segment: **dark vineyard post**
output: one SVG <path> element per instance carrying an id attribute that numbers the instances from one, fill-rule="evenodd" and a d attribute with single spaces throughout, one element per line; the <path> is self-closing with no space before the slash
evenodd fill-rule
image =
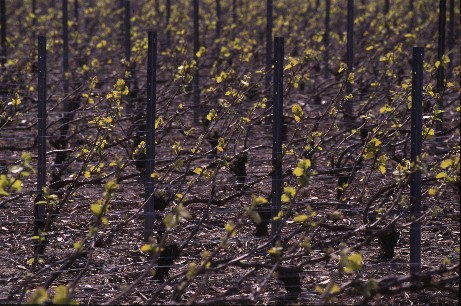
<path id="1" fill-rule="evenodd" d="M 64 80 L 63 85 L 64 89 L 64 93 L 67 94 L 69 90 L 68 76 L 69 68 L 69 56 L 68 33 L 68 0 L 62 0 L 62 27 L 63 49 L 63 70 Z"/>
<path id="2" fill-rule="evenodd" d="M 131 38 L 130 33 L 131 35 L 130 10 L 130 0 L 125 0 L 124 5 L 124 39 L 125 59 L 130 62 L 131 56 Z"/>
<path id="3" fill-rule="evenodd" d="M 408 10 L 411 15 L 411 17 L 409 29 L 411 31 L 413 31 L 414 22 L 415 18 L 414 13 L 414 0 L 410 0 L 409 3 L 409 5 Z"/>
<path id="4" fill-rule="evenodd" d="M 170 27 L 171 11 L 171 0 L 167 0 L 166 3 L 166 30 L 167 28 L 166 35 L 166 42 L 167 48 L 171 48 L 171 31 Z"/>
<path id="5" fill-rule="evenodd" d="M 455 46 L 454 37 L 454 24 L 455 20 L 454 11 L 455 2 L 454 0 L 450 0 L 449 14 L 448 35 L 447 42 L 447 46 L 449 51 L 452 51 Z M 453 59 L 452 52 L 449 53 L 450 61 L 449 66 L 452 67 L 452 61 Z M 452 76 L 452 69 L 449 69 L 447 74 L 450 79 Z"/>
<path id="6" fill-rule="evenodd" d="M 270 91 L 272 64 L 272 41 L 273 19 L 273 0 L 267 0 L 266 19 L 266 48 L 265 71 L 265 90 L 268 101 L 268 106 L 271 106 L 272 102 L 271 103 Z M 270 125 L 270 120 L 265 122 Z"/>
<path id="7" fill-rule="evenodd" d="M 37 14 L 36 4 L 36 0 L 32 0 L 32 15 L 33 13 L 32 22 L 32 27 L 33 27 L 32 31 L 32 35 L 34 42 L 35 40 L 37 28 L 37 18 L 36 14 Z"/>
<path id="8" fill-rule="evenodd" d="M 346 56 L 347 60 L 347 78 L 348 80 L 350 74 L 353 73 L 354 58 L 353 49 L 353 37 L 354 15 L 354 0 L 348 0 L 347 5 L 347 52 Z M 345 116 L 347 122 L 351 122 L 353 117 L 353 110 L 352 99 L 348 98 L 345 102 Z M 346 95 L 352 95 L 352 84 L 347 80 L 346 85 Z"/>
<path id="9" fill-rule="evenodd" d="M 448 38 L 447 42 L 448 46 L 448 49 L 453 49 L 455 45 L 455 0 L 450 0 L 450 11 L 449 15 L 450 19 L 448 23 Z"/>
<path id="10" fill-rule="evenodd" d="M 6 26 L 7 28 L 6 19 L 6 7 L 5 0 L 0 0 L 0 25 L 1 29 L 0 34 L 0 45 L 1 51 L 0 49 L 1 66 L 3 67 L 5 66 L 7 53 L 6 46 Z"/>
<path id="11" fill-rule="evenodd" d="M 237 5 L 236 0 L 233 0 L 232 5 L 232 13 L 233 23 L 235 24 L 237 21 Z"/>
<path id="12" fill-rule="evenodd" d="M 439 12 L 438 35 L 438 55 L 437 59 L 440 63 L 437 69 L 437 73 L 436 92 L 439 94 L 437 103 L 439 111 L 443 109 L 443 99 L 444 79 L 445 69 L 442 63 L 442 59 L 444 55 L 445 51 L 445 38 L 446 16 L 446 0 L 439 0 Z M 440 121 L 436 121 L 436 127 L 438 133 L 442 131 L 443 122 Z M 443 113 L 439 113 L 438 115 L 441 120 L 443 120 Z M 441 141 L 440 137 L 436 137 L 436 141 Z"/>
<path id="13" fill-rule="evenodd" d="M 424 48 L 420 47 L 413 47 L 412 74 L 412 97 L 411 120 L 411 164 L 417 169 L 412 169 L 410 176 L 410 211 L 412 220 L 418 219 L 421 215 L 421 171 L 418 169 L 422 150 L 422 107 L 423 85 L 423 70 Z M 410 269 L 411 273 L 416 273 L 421 272 L 421 221 L 416 221 L 411 224 L 410 229 Z"/>
<path id="14" fill-rule="evenodd" d="M 56 144 L 59 150 L 56 154 L 54 164 L 58 172 L 54 172 L 50 181 L 52 188 L 54 183 L 61 179 L 60 169 L 65 161 L 67 154 L 64 150 L 67 145 L 67 140 L 66 140 L 69 129 L 69 124 L 74 116 L 73 112 L 78 108 L 78 102 L 66 98 L 63 102 L 64 104 L 64 115 L 62 119 L 62 125 L 60 129 L 60 137 Z M 62 15 L 63 55 L 63 75 L 64 79 L 63 81 L 64 97 L 69 93 L 69 81 L 68 77 L 69 73 L 69 61 L 68 30 L 68 0 L 62 0 Z"/>
<path id="15" fill-rule="evenodd" d="M 216 0 L 216 38 L 218 38 L 219 40 L 221 33 L 221 9 L 220 0 Z"/>
<path id="16" fill-rule="evenodd" d="M 327 78 L 329 73 L 328 70 L 329 53 L 330 35 L 330 16 L 331 2 L 330 0 L 326 0 L 325 3 L 325 23 L 324 44 L 325 49 L 324 56 L 325 65 L 324 70 L 324 77 Z"/>
<path id="17" fill-rule="evenodd" d="M 124 39 L 125 59 L 128 66 L 128 71 L 130 72 L 130 76 L 126 79 L 127 85 L 131 93 L 132 88 L 131 85 L 131 62 L 131 20 L 130 22 L 131 14 L 131 4 L 130 0 L 125 0 L 124 3 Z M 127 104 L 126 114 L 131 115 L 132 110 L 133 106 L 132 103 L 132 99 L 128 98 L 129 100 Z"/>
<path id="18" fill-rule="evenodd" d="M 454 35 L 455 11 L 455 0 L 450 0 L 449 13 L 449 17 L 448 34 L 448 38 L 447 42 L 448 44 L 448 48 L 450 49 L 454 47 Z"/>
<path id="19" fill-rule="evenodd" d="M 45 205 L 39 205 L 35 203 L 42 200 L 43 189 L 46 185 L 46 106 L 46 98 L 47 94 L 46 81 L 46 37 L 40 35 L 38 38 L 38 137 L 37 141 L 38 149 L 37 174 L 37 195 L 34 205 L 34 218 L 35 216 L 34 232 L 35 236 L 39 234 L 39 230 L 43 229 L 45 222 Z"/>
<path id="20" fill-rule="evenodd" d="M 155 163 L 155 129 L 156 107 L 156 85 L 157 43 L 157 32 L 148 32 L 148 52 L 147 75 L 147 102 L 146 125 L 146 162 L 145 185 L 145 191 L 146 203 L 144 209 L 145 218 L 144 225 L 144 240 L 147 242 L 152 235 L 154 219 L 154 212 L 155 206 L 153 194 L 154 192 L 154 181 L 151 175 L 154 171 Z"/>
<path id="21" fill-rule="evenodd" d="M 199 50 L 199 0 L 193 0 L 193 49 L 194 55 L 193 53 L 193 58 L 196 64 L 196 68 L 193 79 L 193 94 L 194 124 L 198 125 L 199 121 L 199 107 L 200 103 L 199 74 L 199 69 L 198 58 L 197 54 Z"/>
<path id="22" fill-rule="evenodd" d="M 78 26 L 79 16 L 79 5 L 78 0 L 74 0 L 74 17 L 77 24 Z"/>
<path id="23" fill-rule="evenodd" d="M 272 123 L 273 137 L 272 162 L 273 171 L 272 178 L 271 207 L 271 231 L 272 235 L 276 235 L 279 229 L 280 224 L 280 220 L 274 220 L 280 211 L 281 207 L 282 183 L 282 136 L 283 114 L 283 80 L 284 46 L 284 41 L 283 37 L 276 37 L 274 43 L 274 85 L 273 108 L 273 119 Z"/>
<path id="24" fill-rule="evenodd" d="M 389 12 L 390 8 L 390 4 L 389 0 L 385 0 L 384 9 L 384 13 L 386 16 Z"/>

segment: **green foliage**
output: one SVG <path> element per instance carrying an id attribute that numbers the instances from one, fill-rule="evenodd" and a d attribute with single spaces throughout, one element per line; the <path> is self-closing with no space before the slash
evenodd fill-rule
<path id="1" fill-rule="evenodd" d="M 460 140 L 456 128 L 460 108 L 456 100 L 459 87 L 459 56 L 449 52 L 437 61 L 434 28 L 437 20 L 433 4 L 426 0 L 414 2 L 416 14 L 407 13 L 406 4 L 398 0 L 387 15 L 381 12 L 381 2 L 354 3 L 359 10 L 354 23 L 363 41 L 356 50 L 354 72 L 348 71 L 342 54 L 347 37 L 337 30 L 344 26 L 344 3 L 334 2 L 331 9 L 331 30 L 328 51 L 324 45 L 323 13 L 304 18 L 314 7 L 315 1 L 274 1 L 274 35 L 285 37 L 284 95 L 289 117 L 287 127 L 293 136 L 283 143 L 284 184 L 283 209 L 274 219 L 280 223 L 283 242 L 258 248 L 266 242 L 265 238 L 246 239 L 250 220 L 268 226 L 272 220 L 270 204 L 266 198 L 270 191 L 270 165 L 266 139 L 268 128 L 263 124 L 271 113 L 270 93 L 264 87 L 265 70 L 261 69 L 265 51 L 260 42 L 266 26 L 264 1 L 248 1 L 237 8 L 237 23 L 230 22 L 228 14 L 223 14 L 222 36 L 214 41 L 209 34 L 216 30 L 215 1 L 203 0 L 200 11 L 201 48 L 194 55 L 191 49 L 191 2 L 173 4 L 169 24 L 164 19 L 166 6 L 164 1 L 132 1 L 132 59 L 122 59 L 119 43 L 123 12 L 114 1 L 102 0 L 91 6 L 82 3 L 81 12 L 85 22 L 78 25 L 71 19 L 71 70 L 64 75 L 70 80 L 71 90 L 65 94 L 58 81 L 49 84 L 52 95 L 47 137 L 51 140 L 60 134 L 62 123 L 55 115 L 66 102 L 79 101 L 69 126 L 69 142 L 63 150 L 67 156 L 63 169 L 52 168 L 53 185 L 43 191 L 43 200 L 36 204 L 77 214 L 83 206 L 90 215 L 83 231 L 76 223 L 71 242 L 59 246 L 81 255 L 91 254 L 102 238 L 107 239 L 103 253 L 124 240 L 128 223 L 139 221 L 145 204 L 141 175 L 133 170 L 133 160 L 144 160 L 146 146 L 143 126 L 145 119 L 145 63 L 147 52 L 146 26 L 164 29 L 170 40 L 168 46 L 161 37 L 158 58 L 157 116 L 155 122 L 158 159 L 154 171 L 145 175 L 155 180 L 155 188 L 171 188 L 171 199 L 166 210 L 156 212 L 155 230 L 162 219 L 167 230 L 139 248 L 154 258 L 165 249 L 160 240 L 181 237 L 195 243 L 209 238 L 209 231 L 221 228 L 221 243 L 207 245 L 205 252 L 188 249 L 187 257 L 197 262 L 183 261 L 175 268 L 184 281 L 170 282 L 162 293 L 174 292 L 173 302 L 194 304 L 201 295 L 200 289 L 191 295 L 185 292 L 202 287 L 200 282 L 218 271 L 238 271 L 226 265 L 236 264 L 245 278 L 247 267 L 255 268 L 258 275 L 275 263 L 282 265 L 316 262 L 337 258 L 339 266 L 325 264 L 326 274 L 318 275 L 323 282 L 315 287 L 327 304 L 342 296 L 343 283 L 362 272 L 362 257 L 372 252 L 359 243 L 365 234 L 355 220 L 344 216 L 337 205 L 329 205 L 335 186 L 324 183 L 351 170 L 348 205 L 379 210 L 381 219 L 371 231 L 377 230 L 403 206 L 408 207 L 408 176 L 417 169 L 422 171 L 429 204 L 427 218 L 444 216 L 459 181 L 459 146 L 454 145 L 451 152 L 441 155 L 431 148 L 439 135 L 437 123 L 443 122 L 442 149 L 450 141 Z M 62 42 L 60 7 L 40 6 L 35 17 L 29 12 L 29 0 L 18 11 L 12 11 L 10 18 L 25 21 L 8 33 L 8 59 L 1 77 L 1 84 L 19 84 L 13 90 L 2 92 L 0 104 L 0 129 L 7 134 L 21 133 L 36 125 L 36 116 L 28 116 L 36 110 L 36 65 L 33 60 L 34 42 L 22 34 L 37 21 L 36 33 L 47 33 L 49 54 L 61 54 Z M 423 131 L 425 156 L 413 164 L 408 161 L 411 95 L 408 52 L 417 41 L 426 48 Z M 27 201 L 34 192 L 34 157 L 26 154 L 16 161 L 19 151 L 7 158 L 8 169 L 0 174 L 1 208 Z M 31 303 L 70 303 L 70 287 L 52 285 L 56 293 L 39 288 L 31 293 Z M 203 78 L 200 83 L 200 126 L 192 121 L 192 80 L 198 68 Z M 243 183 L 233 187 L 232 164 L 243 152 L 248 155 L 248 172 Z M 340 119 L 345 99 L 354 104 L 356 130 L 351 132 Z M 364 297 L 374 298 L 377 280 L 358 281 L 355 290 Z M 434 89 L 436 71 L 443 66 L 454 75 L 445 79 L 443 92 Z M 54 267 L 48 258 L 27 258 L 28 267 Z M 49 71 L 52 81 L 61 74 L 58 61 L 51 59 Z M 215 130 L 214 158 L 208 159 L 209 139 Z M 45 241 L 49 230 L 32 235 L 33 242 Z M 129 284 L 119 288 L 129 304 L 131 296 Z M 216 228 L 216 211 L 230 208 L 233 212 L 219 215 L 219 224 Z M 446 265 L 457 261 L 455 256 L 434 261 Z M 354 252 L 330 242 L 342 241 L 354 247 Z M 258 304 L 265 289 L 259 286 L 253 301 Z M 345 95 L 346 84 L 354 85 L 354 95 Z M 60 147 L 48 149 L 48 159 L 55 156 Z M 52 225 L 53 235 L 64 228 L 58 223 Z M 436 104 L 441 96 L 446 104 L 440 109 Z M 221 1 L 224 9 L 230 9 L 231 1 Z M 369 130 L 365 138 L 357 132 L 363 128 Z M 322 207 L 315 213 L 306 203 Z M 325 2 L 320 1 L 318 12 L 324 12 Z M 39 285 L 39 277 L 29 287 Z M 210 266 L 217 258 L 219 267 Z M 156 271 L 149 265 L 147 274 Z M 407 20 L 413 16 L 413 28 Z M 325 247 L 325 257 L 318 254 Z M 325 62 L 326 50 L 331 57 Z"/>
<path id="2" fill-rule="evenodd" d="M 261 196 L 258 196 L 252 195 L 252 199 L 251 202 L 252 206 L 263 204 L 267 204 L 268 202 L 269 201 L 265 198 Z"/>
<path id="3" fill-rule="evenodd" d="M 21 192 L 23 187 L 22 179 L 29 177 L 31 172 L 35 174 L 35 169 L 31 166 L 32 155 L 28 152 L 22 152 L 21 157 L 20 164 L 9 167 L 7 174 L 0 174 L 0 197 L 5 196 L 9 196 L 11 192 Z"/>
<path id="4" fill-rule="evenodd" d="M 163 221 L 163 222 L 168 229 L 171 229 L 177 225 L 184 219 L 189 219 L 192 217 L 191 216 L 187 209 L 181 204 L 179 204 L 176 208 L 174 213 L 170 213 L 166 215 Z"/>
<path id="5" fill-rule="evenodd" d="M 308 159 L 300 159 L 297 166 L 293 171 L 293 173 L 297 178 L 297 182 L 299 186 L 303 187 L 307 185 L 309 181 L 309 177 L 315 173 L 309 172 L 309 170 L 311 166 L 311 161 Z"/>
<path id="6" fill-rule="evenodd" d="M 296 190 L 294 187 L 292 187 L 286 186 L 288 187 L 284 187 L 284 192 L 281 197 L 282 202 L 288 202 L 292 201 L 295 196 L 297 191 Z"/>
<path id="7" fill-rule="evenodd" d="M 36 305 L 40 305 L 45 304 L 48 300 L 48 294 L 45 288 L 41 287 L 40 287 L 35 290 L 30 299 L 28 302 L 28 304 Z"/>
<path id="8" fill-rule="evenodd" d="M 335 298 L 332 296 L 339 294 L 341 291 L 341 289 L 339 285 L 332 281 L 324 288 L 323 288 L 319 285 L 315 285 L 315 291 L 319 294 L 320 294 L 327 300 L 335 301 Z"/>
<path id="9" fill-rule="evenodd" d="M 296 122 L 298 123 L 300 122 L 302 118 L 304 113 L 300 105 L 296 103 L 292 107 L 292 112 L 294 116 Z"/>
<path id="10" fill-rule="evenodd" d="M 352 254 L 346 257 L 345 259 L 341 258 L 341 265 L 343 265 L 343 270 L 346 274 L 350 274 L 361 270 L 363 262 L 362 263 L 362 258 L 361 254 L 357 253 L 352 253 Z"/>
<path id="11" fill-rule="evenodd" d="M 66 286 L 62 285 L 61 285 L 55 288 L 55 294 L 52 301 L 54 303 L 52 304 L 61 305 L 78 305 L 78 303 L 69 299 L 69 290 Z"/>
<path id="12" fill-rule="evenodd" d="M 189 280 L 191 280 L 196 276 L 197 272 L 197 264 L 193 262 L 189 263 L 187 270 L 186 278 Z"/>
<path id="13" fill-rule="evenodd" d="M 373 296 L 374 295 L 373 291 L 377 289 L 378 287 L 377 281 L 374 279 L 369 279 L 365 282 L 360 283 L 362 284 L 356 285 L 355 284 L 354 289 L 365 298 L 369 298 Z"/>
<path id="14" fill-rule="evenodd" d="M 382 143 L 379 139 L 375 138 L 372 138 L 368 143 L 365 149 L 364 158 L 367 159 L 372 159 L 376 157 L 380 149 L 380 147 Z"/>
<path id="15" fill-rule="evenodd" d="M 283 252 L 283 248 L 280 241 L 276 241 L 275 246 L 271 248 L 268 250 L 268 254 L 277 258 L 281 256 Z"/>
<path id="16" fill-rule="evenodd" d="M 227 223 L 224 227 L 225 231 L 229 233 L 232 237 L 235 237 L 236 233 L 235 225 L 231 222 L 229 223 Z"/>

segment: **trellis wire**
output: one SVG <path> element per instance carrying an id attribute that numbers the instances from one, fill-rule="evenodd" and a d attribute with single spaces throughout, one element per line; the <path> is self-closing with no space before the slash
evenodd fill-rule
<path id="1" fill-rule="evenodd" d="M 422 145 L 422 105 L 423 83 L 423 71 L 424 51 L 424 47 L 413 47 L 412 72 L 412 96 L 411 119 L 411 161 L 413 170 L 410 175 L 410 195 L 411 213 L 414 220 L 421 216 L 421 171 L 419 167 Z M 412 223 L 410 227 L 410 271 L 413 273 L 421 272 L 421 221 L 417 221 Z"/>

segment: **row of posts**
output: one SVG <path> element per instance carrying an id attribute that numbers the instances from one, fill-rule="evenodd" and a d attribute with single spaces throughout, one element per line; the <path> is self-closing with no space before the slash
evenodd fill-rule
<path id="1" fill-rule="evenodd" d="M 284 47 L 283 38 L 276 37 L 274 43 L 274 52 L 273 97 L 270 97 L 273 102 L 273 145 L 272 164 L 274 168 L 272 184 L 272 202 L 271 211 L 273 216 L 277 215 L 280 210 L 280 200 L 282 188 L 281 133 L 283 106 L 283 59 Z M 146 190 L 145 223 L 144 237 L 146 241 L 152 234 L 155 203 L 152 195 L 155 188 L 154 183 L 148 174 L 152 173 L 155 165 L 155 135 L 153 125 L 155 114 L 155 88 L 157 36 L 155 32 L 149 32 L 148 53 L 148 91 L 146 143 L 147 152 L 145 185 Z M 46 41 L 44 36 L 38 36 L 38 57 L 39 61 L 38 86 L 39 93 L 38 128 L 38 174 L 37 181 L 39 200 L 43 188 L 46 184 Z M 411 161 L 415 162 L 421 153 L 422 106 L 422 78 L 423 48 L 414 48 L 412 91 L 412 145 Z M 420 270 L 420 222 L 414 222 L 410 230 L 410 260 L 413 273 Z M 68 44 L 67 0 L 63 0 L 63 53 L 64 89 L 68 93 L 68 83 L 66 74 L 69 70 L 68 55 L 69 51 Z M 273 6 L 272 0 L 267 0 L 266 71 L 272 71 L 272 48 Z M 353 0 L 348 0 L 347 35 L 347 61 L 348 73 L 353 72 Z M 412 172 L 411 183 L 412 214 L 417 218 L 420 214 L 421 181 L 420 172 Z M 1 65 L 5 66 L 6 56 L 6 11 L 5 0 L 0 0 L 0 48 Z M 445 28 L 446 0 L 440 0 L 439 13 L 439 24 L 438 59 L 441 60 L 445 52 Z M 130 0 L 124 0 L 124 7 L 125 12 L 124 25 L 125 57 L 129 60 L 131 56 L 130 25 Z M 193 0 L 194 60 L 199 49 L 199 19 L 198 0 Z M 198 107 L 200 103 L 199 70 L 197 69 L 193 79 L 194 121 L 199 122 Z M 45 205 L 35 205 L 35 233 L 44 226 L 45 216 Z M 454 47 L 453 33 L 454 7 L 454 0 L 450 0 L 449 49 Z M 329 45 L 329 36 L 330 0 L 326 0 L 325 30 L 324 43 Z M 443 65 L 440 65 L 437 74 L 437 91 L 443 92 L 444 73 Z M 271 74 L 267 72 L 265 83 L 267 94 L 271 91 Z M 272 221 L 272 234 L 277 234 L 279 223 Z M 167 22 L 171 15 L 171 1 L 167 0 Z M 352 108 L 346 104 L 345 114 L 352 115 Z M 78 19 L 78 2 L 75 1 L 75 12 Z M 352 93 L 352 88 L 348 83 L 346 94 Z M 220 5 L 218 0 L 216 8 L 220 19 Z M 236 0 L 233 0 L 234 18 L 235 19 Z M 217 26 L 216 35 L 220 36 L 220 26 Z M 438 107 L 443 107 L 441 98 Z M 328 60 L 328 50 L 324 55 Z M 33 0 L 34 11 L 36 5 Z"/>
<path id="2" fill-rule="evenodd" d="M 0 14 L 2 34 L 1 55 L 3 58 L 6 54 L 6 44 L 3 43 L 3 37 L 6 37 L 6 11 L 5 0 L 0 0 Z M 325 36 L 324 43 L 327 47 L 329 42 L 328 36 L 330 31 L 329 26 L 331 0 L 325 0 Z M 452 47 L 454 43 L 454 0 L 450 0 L 450 6 L 449 43 Z M 267 33 L 272 33 L 273 25 L 273 0 L 267 0 Z M 216 14 L 217 18 L 216 25 L 216 37 L 220 39 L 221 33 L 221 7 L 220 0 L 216 0 Z M 124 18 L 124 23 L 125 27 L 129 23 L 130 13 L 130 0 L 122 0 L 120 2 L 125 9 Z M 166 0 L 166 25 L 169 25 L 171 14 L 171 0 Z M 237 0 L 232 0 L 232 17 L 234 24 L 237 20 Z M 439 0 L 440 12 L 440 16 L 446 17 L 446 0 Z M 78 0 L 74 0 L 74 17 L 78 23 L 79 18 L 79 7 Z M 347 0 L 348 11 L 348 15 L 353 19 L 353 6 L 354 0 Z M 389 12 L 390 6 L 389 0 L 385 0 L 383 11 L 386 16 Z M 272 36 L 267 35 L 267 50 L 268 52 L 271 47 Z M 36 16 L 36 4 L 37 0 L 32 0 L 32 13 Z M 66 15 L 67 15 L 67 0 L 62 0 L 63 4 L 63 12 L 65 5 Z M 409 7 L 409 11 L 413 11 L 413 1 L 410 1 Z M 157 12 L 159 10 L 159 5 L 160 1 L 156 1 Z M 193 6 L 198 6 L 198 2 L 193 1 Z M 36 17 L 33 18 L 34 25 L 36 25 Z M 319 6 L 319 3 L 316 4 L 316 10 Z M 443 21 L 441 17 L 439 21 Z M 266 53 L 271 55 L 271 52 Z M 350 20 L 348 16 L 348 23 Z M 125 36 L 125 42 L 127 41 Z"/>
<path id="3" fill-rule="evenodd" d="M 200 78 L 197 54 L 200 48 L 199 37 L 199 0 L 192 0 L 193 6 L 193 58 L 197 64 L 192 83 L 193 106 L 194 112 L 194 123 L 198 124 L 200 116 Z M 347 0 L 347 41 L 346 52 L 347 74 L 353 73 L 354 65 L 354 0 Z M 68 13 L 68 0 L 62 0 L 62 22 L 64 91 L 67 95 L 69 88 L 67 77 L 69 70 Z M 265 70 L 270 72 L 272 68 L 273 6 L 273 0 L 266 0 L 266 47 Z M 128 63 L 131 58 L 131 0 L 121 0 L 124 10 L 124 21 L 123 25 L 125 57 Z M 437 58 L 440 62 L 445 53 L 446 0 L 439 0 L 439 20 L 438 53 Z M 6 11 L 5 0 L 0 0 L 0 56 L 2 68 L 5 64 L 7 51 L 6 44 Z M 324 75 L 328 77 L 328 70 L 330 35 L 330 18 L 331 0 L 325 0 L 325 29 L 323 41 L 325 50 L 324 55 L 325 66 Z M 450 17 L 448 41 L 449 50 L 454 47 L 454 0 L 450 0 Z M 354 121 L 353 106 L 351 99 L 346 99 L 343 110 L 346 121 L 350 123 Z M 437 69 L 437 80 L 436 91 L 442 94 L 444 86 L 444 65 L 440 65 Z M 166 0 L 167 45 L 171 44 L 171 35 L 169 27 L 171 15 L 171 0 Z M 221 33 L 221 9 L 220 0 L 216 0 L 216 12 L 217 16 L 216 29 L 216 35 L 219 39 Z M 267 72 L 265 80 L 265 91 L 268 96 L 269 105 L 271 105 L 270 93 L 271 75 Z M 351 95 L 353 90 L 351 82 L 346 82 L 346 95 Z M 237 1 L 232 1 L 233 18 L 235 23 L 236 17 Z M 74 0 L 74 15 L 78 22 L 78 1 Z M 385 0 L 384 14 L 389 13 L 389 0 Z M 439 110 L 443 108 L 443 100 L 441 94 L 438 103 Z M 36 0 L 33 0 L 32 7 L 35 17 L 36 5 Z M 440 132 L 443 124 L 438 121 L 436 128 Z M 129 115 L 132 106 L 130 102 L 126 109 Z M 413 11 L 413 1 L 410 1 L 409 9 Z M 33 23 L 36 24 L 36 16 Z"/>
<path id="4" fill-rule="evenodd" d="M 147 98 L 146 127 L 146 171 L 144 180 L 145 184 L 144 229 L 144 238 L 147 242 L 153 233 L 155 213 L 155 205 L 154 196 L 155 184 L 150 175 L 155 170 L 155 130 L 154 126 L 156 115 L 156 81 L 157 59 L 157 32 L 148 32 Z M 273 219 L 281 211 L 282 181 L 282 136 L 283 114 L 283 78 L 284 56 L 284 38 L 276 37 L 274 43 L 273 102 L 272 126 L 273 138 L 272 163 L 273 167 L 271 201 L 271 235 L 278 235 L 281 222 Z M 37 195 L 36 202 L 42 199 L 41 195 L 46 184 L 46 98 L 47 94 L 46 77 L 46 40 L 45 36 L 38 36 L 38 155 L 37 178 Z M 423 66 L 424 50 L 421 46 L 413 48 L 411 130 L 411 161 L 413 165 L 420 159 L 422 143 L 422 104 L 423 82 Z M 421 268 L 421 223 L 418 221 L 411 224 L 410 233 L 410 266 L 412 272 L 419 272 Z M 421 214 L 421 174 L 419 169 L 411 173 L 410 186 L 411 216 L 417 220 Z M 45 205 L 35 205 L 35 234 L 37 235 L 44 227 L 46 215 Z"/>

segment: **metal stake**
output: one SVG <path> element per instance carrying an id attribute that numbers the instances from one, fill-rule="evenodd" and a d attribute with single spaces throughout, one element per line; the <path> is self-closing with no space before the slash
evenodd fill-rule
<path id="1" fill-rule="evenodd" d="M 154 213 L 155 206 L 153 194 L 154 192 L 154 181 L 151 175 L 154 171 L 155 165 L 155 130 L 156 108 L 156 81 L 157 49 L 157 32 L 148 32 L 148 55 L 147 78 L 147 102 L 146 125 L 146 162 L 145 185 L 145 190 L 146 204 L 144 208 L 145 218 L 144 240 L 147 242 L 152 235 L 155 211 Z"/>
<path id="2" fill-rule="evenodd" d="M 421 172 L 419 168 L 422 146 L 422 110 L 423 76 L 423 70 L 424 48 L 420 47 L 413 47 L 412 88 L 411 128 L 411 163 L 414 168 L 410 175 L 410 190 L 411 218 L 414 220 L 421 216 Z M 411 223 L 410 230 L 410 269 L 411 273 L 416 273 L 421 271 L 421 221 Z"/>
<path id="3" fill-rule="evenodd" d="M 276 37 L 274 43 L 274 87 L 273 110 L 273 124 L 272 122 L 273 136 L 272 165 L 273 169 L 272 180 L 271 209 L 271 232 L 274 236 L 278 231 L 281 221 L 272 219 L 277 216 L 281 209 L 282 181 L 282 136 L 283 114 L 283 74 L 284 52 L 284 37 Z"/>

